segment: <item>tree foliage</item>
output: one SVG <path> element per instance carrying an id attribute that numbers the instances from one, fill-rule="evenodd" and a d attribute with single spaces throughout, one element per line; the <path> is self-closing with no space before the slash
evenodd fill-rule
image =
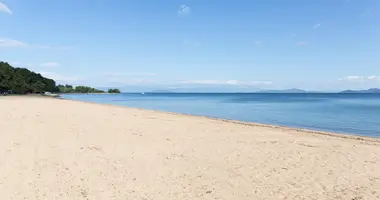
<path id="1" fill-rule="evenodd" d="M 10 92 L 16 94 L 39 93 L 48 92 L 57 93 L 55 92 L 64 93 L 104 93 L 104 91 L 93 88 L 86 86 L 78 86 L 74 87 L 71 85 L 58 85 L 57 87 L 55 81 L 51 79 L 43 77 L 41 74 L 33 72 L 25 68 L 15 68 L 10 65 L 6 62 L 0 62 L 0 93 L 6 92 Z M 121 93 L 117 88 L 113 89 L 109 89 L 108 92 L 111 93 Z"/>
<path id="2" fill-rule="evenodd" d="M 108 93 L 120 93 L 120 90 L 116 88 L 112 89 L 113 88 L 109 89 L 108 88 Z"/>
<path id="3" fill-rule="evenodd" d="M 0 92 L 11 92 L 17 94 L 35 93 L 48 92 L 58 92 L 58 89 L 54 80 L 44 77 L 40 73 L 36 73 L 24 68 L 15 68 L 5 62 L 0 62 Z"/>
<path id="4" fill-rule="evenodd" d="M 102 90 L 100 90 L 86 86 L 78 86 L 74 87 L 71 85 L 59 85 L 57 86 L 58 88 L 60 93 L 104 93 L 104 91 Z"/>

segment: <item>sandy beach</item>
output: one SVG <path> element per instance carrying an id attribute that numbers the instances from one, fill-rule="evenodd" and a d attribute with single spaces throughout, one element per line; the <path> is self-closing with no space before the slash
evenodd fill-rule
<path id="1" fill-rule="evenodd" d="M 369 200 L 380 199 L 380 139 L 369 138 L 330 133 L 323 133 L 286 128 L 236 122 L 161 112 L 40 97 L 10 97 L 0 97 L 0 199 L 137 199 L 141 200 L 200 199 L 238 200 L 269 199 L 320 199 Z"/>

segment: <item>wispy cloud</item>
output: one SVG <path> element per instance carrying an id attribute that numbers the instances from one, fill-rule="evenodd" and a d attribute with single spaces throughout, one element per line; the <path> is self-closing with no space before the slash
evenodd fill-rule
<path id="1" fill-rule="evenodd" d="M 370 79 L 368 80 L 373 80 L 377 79 L 380 80 L 380 76 L 370 76 L 366 78 Z"/>
<path id="2" fill-rule="evenodd" d="M 41 67 L 58 67 L 59 65 L 59 63 L 55 62 L 48 62 L 40 64 Z"/>
<path id="3" fill-rule="evenodd" d="M 340 78 L 337 80 L 344 81 L 367 81 L 380 80 L 380 76 L 377 76 L 373 75 L 371 76 L 367 76 L 369 77 L 363 76 L 348 76 L 341 78 Z"/>
<path id="4" fill-rule="evenodd" d="M 347 76 L 343 78 L 338 79 L 341 80 L 348 80 L 349 81 L 362 80 L 365 78 L 361 76 Z"/>
<path id="5" fill-rule="evenodd" d="M 0 47 L 25 47 L 29 45 L 25 43 L 20 41 L 6 38 L 0 38 Z"/>
<path id="6" fill-rule="evenodd" d="M 13 39 L 7 38 L 0 38 L 0 47 L 5 47 L 9 48 L 22 47 L 34 48 L 41 49 L 48 49 L 65 50 L 71 49 L 74 47 L 66 46 L 57 46 L 45 45 L 31 44 L 21 41 Z"/>
<path id="7" fill-rule="evenodd" d="M 179 16 L 188 16 L 191 12 L 191 8 L 185 5 L 181 5 L 178 10 L 177 12 Z"/>
<path id="8" fill-rule="evenodd" d="M 4 3 L 0 2 L 0 12 L 5 12 L 9 14 L 12 14 L 12 12 Z"/>
<path id="9" fill-rule="evenodd" d="M 182 81 L 179 83 L 183 84 L 187 84 L 206 85 L 228 85 L 245 86 L 256 86 L 271 85 L 274 83 L 270 81 L 248 81 L 230 80 L 188 80 L 186 81 Z"/>
<path id="10" fill-rule="evenodd" d="M 321 27 L 321 24 L 319 23 L 317 23 L 313 25 L 313 29 L 317 29 Z"/>

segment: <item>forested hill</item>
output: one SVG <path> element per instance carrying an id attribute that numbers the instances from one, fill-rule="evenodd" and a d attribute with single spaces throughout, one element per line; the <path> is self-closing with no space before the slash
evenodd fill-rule
<path id="1" fill-rule="evenodd" d="M 60 85 L 56 86 L 56 82 L 52 79 L 47 78 L 38 73 L 33 72 L 25 68 L 15 68 L 6 62 L 0 62 L 0 94 L 5 93 L 3 92 L 17 94 L 40 93 L 46 92 L 59 93 L 105 93 L 105 91 L 86 86 L 76 86 L 76 87 L 69 85 Z M 120 93 L 120 90 L 116 88 L 112 88 L 108 90 L 108 93 Z"/>
<path id="2" fill-rule="evenodd" d="M 25 68 L 15 68 L 5 62 L 0 62 L 0 92 L 6 92 L 10 91 L 16 94 L 36 93 L 45 92 L 58 92 L 58 89 L 54 80 L 44 77 L 40 74 L 31 71 Z"/>

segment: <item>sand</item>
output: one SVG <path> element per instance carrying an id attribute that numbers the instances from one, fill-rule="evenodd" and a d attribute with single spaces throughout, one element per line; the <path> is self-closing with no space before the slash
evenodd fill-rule
<path id="1" fill-rule="evenodd" d="M 27 97 L 0 97 L 0 199 L 95 199 L 99 200 L 114 199 L 161 200 L 209 199 L 238 200 L 269 199 L 342 199 L 347 200 L 372 199 L 380 199 L 380 141 L 376 139 L 307 131 L 278 127 L 234 122 L 153 111 L 47 98 Z"/>

